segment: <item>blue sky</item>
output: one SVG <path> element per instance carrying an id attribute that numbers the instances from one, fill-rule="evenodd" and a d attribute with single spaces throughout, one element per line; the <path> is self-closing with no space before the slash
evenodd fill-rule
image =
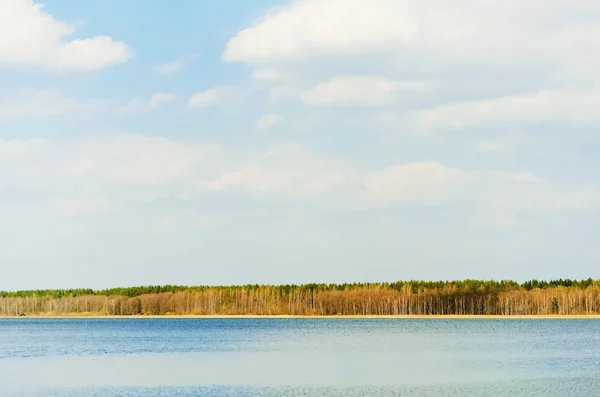
<path id="1" fill-rule="evenodd" d="M 600 208 L 599 126 L 600 84 L 597 39 L 600 35 L 600 6 L 594 1 L 551 0 L 541 10 L 535 0 L 497 2 L 385 0 L 294 0 L 141 2 L 49 0 L 42 5 L 28 0 L 7 0 L 0 3 L 0 205 L 0 289 L 165 284 L 289 283 L 474 278 L 599 278 L 600 249 L 595 244 Z"/>

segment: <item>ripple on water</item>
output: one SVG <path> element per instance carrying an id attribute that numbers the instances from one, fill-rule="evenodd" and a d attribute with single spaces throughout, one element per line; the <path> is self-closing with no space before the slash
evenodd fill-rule
<path id="1" fill-rule="evenodd" d="M 524 395 L 531 396 L 597 396 L 600 384 L 600 320 L 531 320 L 361 319 L 0 319 L 0 395 L 61 396 L 266 396 L 463 396 L 467 395 L 488 396 Z"/>

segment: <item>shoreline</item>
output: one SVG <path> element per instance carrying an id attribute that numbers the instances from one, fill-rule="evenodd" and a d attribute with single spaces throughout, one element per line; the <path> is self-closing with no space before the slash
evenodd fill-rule
<path id="1" fill-rule="evenodd" d="M 0 316 L 0 319 L 91 319 L 600 319 L 600 314 L 580 315 L 320 315 L 215 315 L 109 315 L 87 314 L 68 314 L 66 315 L 36 315 L 14 316 Z"/>

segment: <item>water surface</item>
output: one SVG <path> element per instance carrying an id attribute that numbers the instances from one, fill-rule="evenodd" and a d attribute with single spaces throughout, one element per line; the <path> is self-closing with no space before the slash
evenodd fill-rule
<path id="1" fill-rule="evenodd" d="M 503 396 L 512 395 L 535 396 L 597 396 L 600 389 L 600 320 L 578 319 L 312 319 L 154 319 L 0 319 L 0 395 L 13 396 L 369 396 Z"/>

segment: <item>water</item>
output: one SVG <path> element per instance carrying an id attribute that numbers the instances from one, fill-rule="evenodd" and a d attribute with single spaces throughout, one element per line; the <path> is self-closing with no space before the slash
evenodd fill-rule
<path id="1" fill-rule="evenodd" d="M 600 321 L 567 319 L 555 320 L 379 319 L 0 319 L 0 396 L 251 396 L 255 397 L 332 396 L 598 396 L 600 388 Z"/>

